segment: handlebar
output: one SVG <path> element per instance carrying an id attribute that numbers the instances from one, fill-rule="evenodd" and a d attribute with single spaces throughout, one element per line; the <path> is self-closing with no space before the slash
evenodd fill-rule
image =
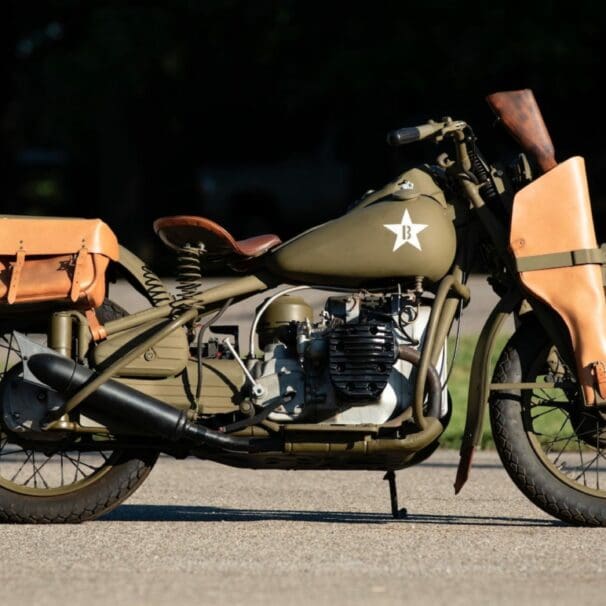
<path id="1" fill-rule="evenodd" d="M 427 124 L 414 127 L 405 127 L 389 132 L 387 136 L 387 143 L 392 146 L 397 146 L 410 143 L 424 139 L 438 132 L 443 127 L 443 123 L 438 123 L 434 124 Z"/>
<path id="2" fill-rule="evenodd" d="M 413 127 L 405 127 L 389 132 L 387 136 L 387 143 L 392 146 L 397 146 L 406 144 L 432 137 L 436 137 L 438 140 L 446 134 L 455 131 L 462 130 L 467 126 L 465 122 L 459 121 L 453 121 L 449 118 L 445 118 L 442 122 L 438 122 L 430 121 L 425 124 Z"/>

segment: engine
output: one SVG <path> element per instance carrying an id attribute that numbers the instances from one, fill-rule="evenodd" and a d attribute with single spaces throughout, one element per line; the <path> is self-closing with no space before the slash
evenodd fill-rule
<path id="1" fill-rule="evenodd" d="M 256 405 L 272 407 L 268 418 L 281 422 L 305 422 L 339 424 L 380 424 L 401 413 L 413 402 L 415 371 L 411 364 L 398 359 L 398 347 L 403 344 L 418 349 L 423 343 L 430 312 L 430 301 L 414 293 L 381 295 L 358 293 L 354 295 L 329 297 L 317 322 L 313 322 L 313 309 L 302 297 L 285 295 L 270 304 L 259 319 L 257 333 L 263 356 L 251 370 L 258 384 L 263 387 L 263 394 L 255 399 Z M 445 380 L 446 344 L 436 367 L 444 384 Z M 448 412 L 448 399 L 445 387 L 442 396 L 442 416 Z"/>

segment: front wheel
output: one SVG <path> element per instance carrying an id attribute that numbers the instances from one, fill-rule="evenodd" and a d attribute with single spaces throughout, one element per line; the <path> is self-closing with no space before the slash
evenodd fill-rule
<path id="1" fill-rule="evenodd" d="M 502 353 L 495 370 L 493 383 L 547 383 L 545 388 L 538 386 L 532 389 L 506 389 L 493 392 L 490 404 L 490 418 L 495 445 L 506 470 L 520 490 L 536 505 L 551 515 L 571 524 L 593 526 L 606 526 L 606 413 L 583 407 L 574 372 L 566 366 L 535 318 L 523 322 Z"/>

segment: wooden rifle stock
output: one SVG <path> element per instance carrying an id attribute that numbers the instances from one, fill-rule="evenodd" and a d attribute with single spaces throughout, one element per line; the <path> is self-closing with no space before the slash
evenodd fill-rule
<path id="1" fill-rule="evenodd" d="M 532 90 L 524 89 L 525 90 L 499 92 L 489 95 L 486 99 L 491 108 L 502 121 L 509 132 L 518 142 L 523 150 L 534 157 L 542 171 L 546 172 L 555 167 L 557 164 L 553 145 Z"/>

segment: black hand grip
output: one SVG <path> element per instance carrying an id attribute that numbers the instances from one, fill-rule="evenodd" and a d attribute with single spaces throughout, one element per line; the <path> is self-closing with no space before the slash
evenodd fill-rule
<path id="1" fill-rule="evenodd" d="M 387 143 L 392 146 L 397 146 L 414 142 L 420 140 L 421 136 L 421 133 L 418 127 L 405 127 L 389 132 L 387 136 Z"/>

